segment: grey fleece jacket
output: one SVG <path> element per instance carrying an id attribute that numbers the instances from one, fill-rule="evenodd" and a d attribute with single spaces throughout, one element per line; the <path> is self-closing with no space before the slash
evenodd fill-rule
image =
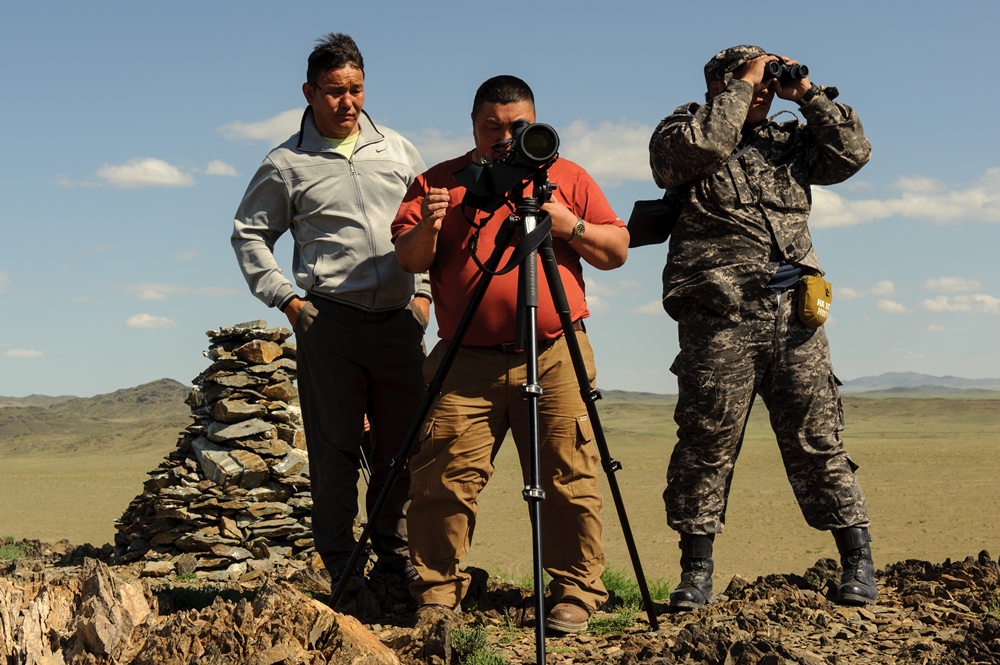
<path id="1" fill-rule="evenodd" d="M 296 284 L 303 290 L 369 311 L 385 311 L 405 306 L 416 292 L 431 297 L 426 276 L 415 276 L 404 271 L 397 263 L 389 229 L 409 184 L 424 170 L 424 163 L 411 143 L 388 127 L 377 128 L 364 111 L 359 119 L 360 134 L 352 159 L 347 159 L 329 146 L 316 127 L 311 109 L 305 110 L 300 131 L 269 153 L 251 181 L 236 214 L 231 239 L 241 270 L 255 296 L 270 307 L 282 307 L 296 295 L 292 285 L 279 268 L 272 253 L 276 240 L 289 229 L 294 241 L 293 267 Z"/>

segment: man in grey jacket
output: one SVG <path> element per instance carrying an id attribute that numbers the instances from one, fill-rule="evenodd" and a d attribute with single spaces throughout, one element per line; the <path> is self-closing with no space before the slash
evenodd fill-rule
<path id="1" fill-rule="evenodd" d="M 310 462 L 314 545 L 336 583 L 346 574 L 363 584 L 364 562 L 348 572 L 346 564 L 356 544 L 352 525 L 358 510 L 357 486 L 366 413 L 374 446 L 366 501 L 372 508 L 422 400 L 423 335 L 429 316 L 430 292 L 426 280 L 403 271 L 396 261 L 389 228 L 407 187 L 425 167 L 415 148 L 395 131 L 375 125 L 364 111 L 364 64 L 355 42 L 348 35 L 331 33 L 320 40 L 308 60 L 307 80 L 302 89 L 308 103 L 299 132 L 268 154 L 250 183 L 235 217 L 232 241 L 242 272 L 256 298 L 283 311 L 296 334 L 299 392 Z M 405 517 L 410 482 L 403 473 L 394 486 L 373 530 L 372 541 L 379 571 L 411 581 L 417 577 L 409 563 Z M 290 231 L 295 244 L 293 262 L 296 283 L 306 293 L 300 297 L 274 261 L 273 247 L 284 232 Z"/>

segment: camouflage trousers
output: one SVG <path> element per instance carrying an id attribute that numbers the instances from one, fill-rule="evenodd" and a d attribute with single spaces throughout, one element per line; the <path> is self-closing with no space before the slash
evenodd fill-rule
<path id="1" fill-rule="evenodd" d="M 796 314 L 793 290 L 779 296 L 769 289 L 758 298 L 744 304 L 741 321 L 734 323 L 693 302 L 685 306 L 678 320 L 680 351 L 671 369 L 678 377 L 679 397 L 675 412 L 678 440 L 669 463 L 664 498 L 669 526 L 676 531 L 698 535 L 722 532 L 734 466 L 741 449 L 745 429 L 755 397 L 760 394 L 767 408 L 789 482 L 807 523 L 820 531 L 869 525 L 865 498 L 855 475 L 856 466 L 846 453 L 840 433 L 843 429 L 843 407 L 824 329 L 803 327 Z"/>

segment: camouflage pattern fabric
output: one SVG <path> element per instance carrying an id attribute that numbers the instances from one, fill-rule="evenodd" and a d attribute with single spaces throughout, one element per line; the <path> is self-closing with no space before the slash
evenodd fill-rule
<path id="1" fill-rule="evenodd" d="M 686 299 L 696 299 L 733 322 L 739 321 L 743 287 L 765 285 L 780 261 L 793 262 L 821 273 L 807 224 L 811 203 L 810 184 L 827 185 L 844 181 L 868 162 L 871 150 L 858 117 L 849 107 L 833 102 L 820 93 L 801 109 L 808 122 L 767 122 L 744 132 L 742 127 L 751 100 L 752 86 L 736 79 L 709 103 L 683 105 L 659 124 L 650 142 L 650 158 L 654 179 L 661 188 L 678 190 L 685 204 L 670 239 L 667 265 L 664 274 L 663 305 L 674 319 Z"/>
<path id="2" fill-rule="evenodd" d="M 740 324 L 731 324 L 704 307 L 691 303 L 682 311 L 678 329 L 681 350 L 671 369 L 677 375 L 680 395 L 675 414 L 679 438 L 669 464 L 664 498 L 669 526 L 677 531 L 699 535 L 719 533 L 723 526 L 732 475 L 753 401 L 758 393 L 766 404 L 790 484 L 808 525 L 821 530 L 869 525 L 865 499 L 855 475 L 856 466 L 849 457 L 842 442 L 843 410 L 837 380 L 831 366 L 828 342 L 823 328 L 807 329 L 797 318 L 792 289 L 779 297 L 768 288 L 749 301 Z"/>
<path id="3" fill-rule="evenodd" d="M 718 53 L 705 65 L 704 70 L 706 85 L 715 80 L 726 80 L 726 75 L 731 73 L 745 63 L 760 56 L 766 55 L 766 51 L 759 46 L 741 45 L 726 49 Z"/>
<path id="4" fill-rule="evenodd" d="M 680 395 L 675 414 L 679 438 L 670 461 L 664 495 L 669 525 L 675 530 L 696 535 L 718 533 L 723 527 L 730 483 L 753 400 L 759 393 L 767 406 L 789 480 L 808 524 L 826 530 L 869 525 L 865 499 L 842 441 L 843 412 L 824 329 L 807 329 L 797 319 L 791 290 L 780 295 L 765 286 L 782 260 L 823 274 L 807 225 L 811 204 L 810 186 L 839 183 L 854 174 L 870 159 L 871 147 L 853 110 L 820 94 L 800 108 L 808 123 L 766 121 L 754 127 L 743 127 L 753 92 L 751 84 L 732 79 L 709 103 L 683 105 L 659 124 L 650 141 L 650 162 L 657 185 L 679 192 L 684 206 L 671 236 L 664 278 L 663 308 L 679 322 L 680 352 L 671 370 L 677 375 Z M 731 64 L 724 51 L 706 65 L 706 78 Z"/>

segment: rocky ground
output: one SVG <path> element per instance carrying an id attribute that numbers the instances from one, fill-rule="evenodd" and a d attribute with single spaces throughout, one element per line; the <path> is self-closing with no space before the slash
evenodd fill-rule
<path id="1" fill-rule="evenodd" d="M 191 579 L 195 576 L 165 576 L 140 562 L 116 564 L 112 550 L 25 541 L 9 544 L 25 556 L 0 562 L 0 663 L 81 664 L 127 663 L 164 665 L 177 664 L 419 663 L 484 665 L 534 663 L 536 650 L 529 591 L 490 582 L 483 571 L 474 571 L 475 582 L 462 614 L 453 624 L 414 625 L 413 607 L 393 579 L 373 579 L 369 588 L 352 589 L 336 613 L 324 604 L 330 589 L 327 576 L 315 562 L 280 560 L 225 583 Z M 714 604 L 699 612 L 672 615 L 659 603 L 655 604 L 659 631 L 652 632 L 642 609 L 629 626 L 629 613 L 609 608 L 599 614 L 590 633 L 573 636 L 547 636 L 547 663 L 573 663 L 713 663 L 739 665 L 886 663 L 1000 664 L 1000 566 L 986 551 L 962 561 L 894 563 L 879 571 L 880 603 L 866 608 L 839 607 L 830 600 L 839 571 L 836 562 L 825 558 L 802 574 L 771 575 L 751 581 L 735 577 Z"/>

